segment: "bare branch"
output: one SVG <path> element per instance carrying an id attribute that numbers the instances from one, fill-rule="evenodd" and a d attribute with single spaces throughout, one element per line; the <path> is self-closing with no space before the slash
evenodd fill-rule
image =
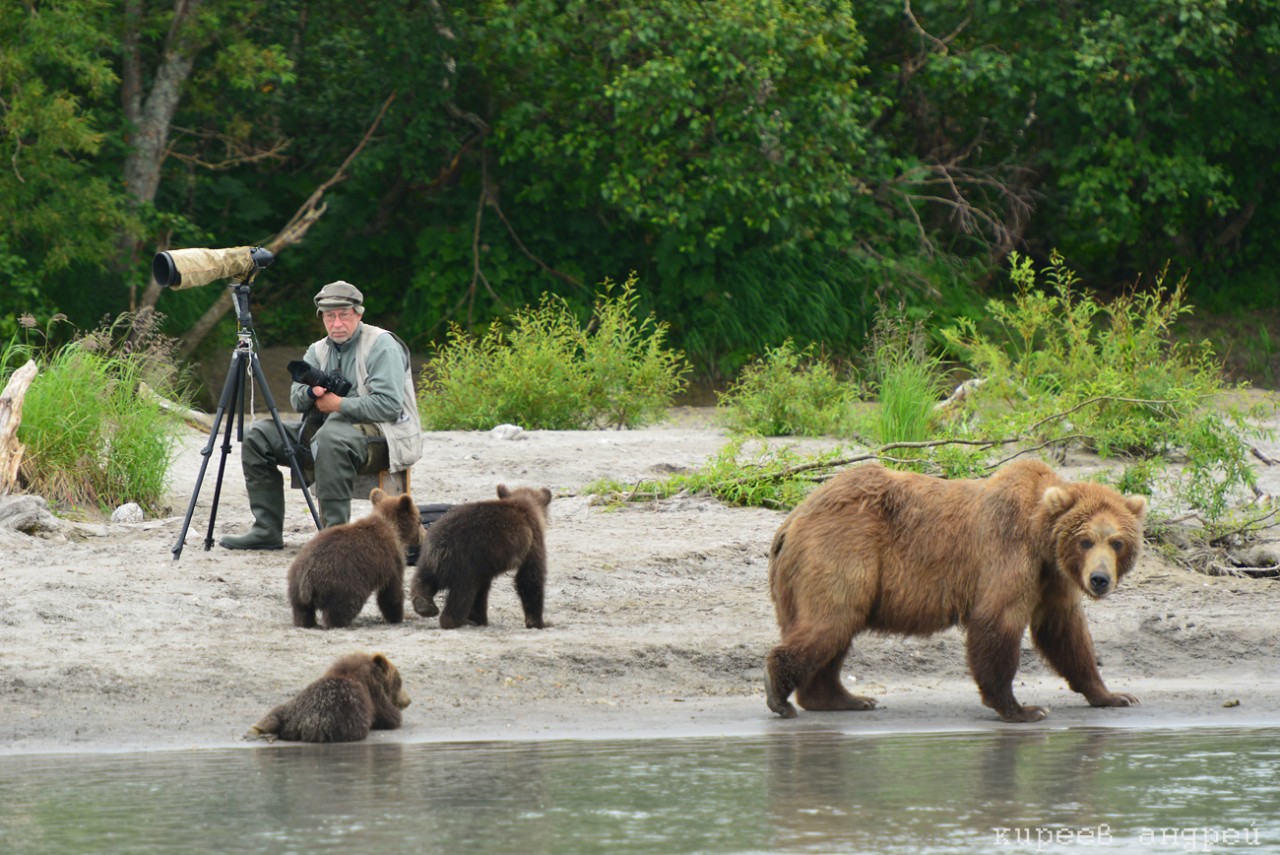
<path id="1" fill-rule="evenodd" d="M 330 178 L 317 187 L 293 216 L 275 236 L 260 245 L 275 253 L 302 240 L 309 229 L 327 211 L 327 204 L 323 200 L 324 192 L 346 179 L 348 169 L 374 135 L 396 95 L 394 90 L 384 102 L 377 115 L 358 143 Z M 229 291 L 225 291 L 188 331 L 181 336 L 177 356 L 184 358 L 190 355 L 194 350 L 233 305 L 233 300 Z M 147 290 L 147 296 L 151 296 L 153 291 L 158 292 L 158 287 L 153 281 Z M 151 297 L 150 305 L 154 305 L 156 297 Z"/>

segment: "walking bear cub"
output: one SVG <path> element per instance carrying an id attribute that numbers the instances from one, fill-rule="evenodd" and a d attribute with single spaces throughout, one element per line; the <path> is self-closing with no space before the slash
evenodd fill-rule
<path id="1" fill-rule="evenodd" d="M 1083 594 L 1095 599 L 1108 595 L 1136 562 L 1146 501 L 1095 483 L 1068 483 L 1038 460 L 1012 463 L 987 480 L 947 480 L 866 465 L 845 471 L 815 491 L 788 516 L 776 533 L 770 550 L 769 581 L 782 641 L 766 655 L 766 690 L 768 707 L 785 718 L 797 715 L 790 694 L 807 710 L 862 710 L 874 707 L 872 699 L 851 695 L 841 684 L 840 672 L 853 636 L 868 630 L 905 635 L 926 635 L 957 625 L 967 628 L 967 663 L 984 702 L 1008 722 L 1041 720 L 1049 710 L 1018 703 L 1012 689 L 1024 633 L 1030 625 L 1033 642 L 1048 663 L 1094 706 L 1128 706 L 1138 702 L 1131 694 L 1109 692 L 1101 677 L 1082 605 Z"/>
<path id="2" fill-rule="evenodd" d="M 365 518 L 323 529 L 302 547 L 288 570 L 288 593 L 295 627 L 316 628 L 316 610 L 321 611 L 325 628 L 348 627 L 363 608 L 370 595 L 376 592 L 378 606 L 385 619 L 393 624 L 402 622 L 404 610 L 404 575 L 407 550 L 421 544 L 423 535 L 419 511 L 409 494 L 391 496 L 378 487 L 369 494 L 373 509 Z"/>
<path id="3" fill-rule="evenodd" d="M 360 741 L 367 737 L 371 729 L 395 729 L 401 726 L 401 710 L 410 705 L 410 699 L 403 689 L 399 672 L 383 654 L 352 653 L 337 659 L 322 677 L 310 684 L 291 700 L 276 707 L 249 729 L 246 738 L 264 737 L 285 740 L 323 743 Z"/>
<path id="4" fill-rule="evenodd" d="M 467 624 L 487 625 L 488 596 L 493 579 L 510 570 L 515 570 L 515 586 L 523 608 L 526 628 L 544 628 L 543 611 L 546 570 L 545 532 L 551 493 L 547 488 L 510 488 L 498 484 L 497 499 L 456 505 L 431 525 L 427 532 L 411 587 L 412 604 L 417 613 L 428 618 L 440 614 L 440 628 L 451 629 Z M 446 588 L 449 592 L 442 612 L 436 605 L 433 595 Z"/>

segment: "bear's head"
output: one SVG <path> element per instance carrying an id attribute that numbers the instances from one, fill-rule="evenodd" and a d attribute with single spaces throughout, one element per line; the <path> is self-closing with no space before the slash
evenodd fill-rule
<path id="1" fill-rule="evenodd" d="M 381 699 L 389 702 L 399 709 L 407 708 L 411 702 L 409 697 L 403 688 L 402 680 L 398 670 L 383 653 L 353 653 L 340 657 L 331 667 L 327 675 L 354 680 L 366 686 L 376 703 Z"/>
<path id="2" fill-rule="evenodd" d="M 1113 591 L 1122 577 L 1131 570 L 1137 558 L 1142 540 L 1142 522 L 1146 509 L 1146 500 L 1141 496 L 1125 496 L 1105 485 L 1086 482 L 1056 485 L 1045 490 L 1041 502 L 1052 520 L 1053 548 L 1057 567 L 1089 596 L 1099 599 Z"/>
<path id="3" fill-rule="evenodd" d="M 378 488 L 374 488 L 369 495 L 374 512 L 388 521 L 395 531 L 403 549 L 409 553 L 416 553 L 423 541 L 424 531 L 419 510 L 408 493 L 393 496 Z"/>
<path id="4" fill-rule="evenodd" d="M 551 492 L 547 487 L 539 488 L 519 487 L 511 489 L 504 484 L 498 484 L 497 489 L 497 495 L 499 499 L 518 502 L 527 506 L 537 514 L 545 523 L 549 515 L 549 505 L 552 498 Z"/>

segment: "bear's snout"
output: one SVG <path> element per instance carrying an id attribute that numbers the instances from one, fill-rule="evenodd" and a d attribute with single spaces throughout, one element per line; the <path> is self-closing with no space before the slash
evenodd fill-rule
<path id="1" fill-rule="evenodd" d="M 1112 589 L 1112 578 L 1110 574 L 1104 571 L 1096 570 L 1089 577 L 1088 581 L 1090 591 L 1094 596 L 1099 597 L 1106 595 Z"/>

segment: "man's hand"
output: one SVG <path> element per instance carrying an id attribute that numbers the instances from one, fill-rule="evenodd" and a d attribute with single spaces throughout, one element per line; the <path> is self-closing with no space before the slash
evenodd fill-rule
<path id="1" fill-rule="evenodd" d="M 315 401 L 316 409 L 325 414 L 335 413 L 340 411 L 343 398 L 321 387 L 313 387 L 313 392 L 317 393 L 318 396 Z"/>

